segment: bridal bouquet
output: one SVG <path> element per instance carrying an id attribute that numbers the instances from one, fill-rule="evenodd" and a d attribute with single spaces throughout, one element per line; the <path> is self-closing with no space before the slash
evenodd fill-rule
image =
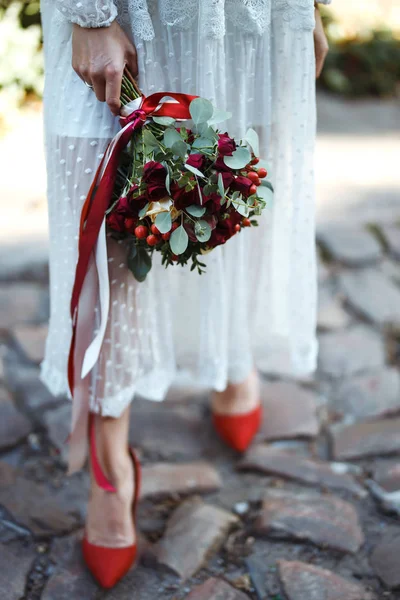
<path id="1" fill-rule="evenodd" d="M 271 198 L 273 190 L 266 168 L 260 164 L 258 136 L 254 129 L 249 129 L 244 139 L 237 142 L 228 133 L 218 131 L 215 126 L 232 115 L 216 110 L 208 100 L 183 94 L 161 93 L 145 98 L 137 87 L 135 81 L 125 72 L 122 85 L 121 102 L 121 130 L 110 144 L 105 157 L 105 163 L 97 175 L 87 203 L 101 204 L 105 210 L 107 230 L 117 239 L 123 239 L 126 244 L 128 266 L 138 281 L 143 281 L 151 268 L 153 252 L 160 252 L 164 266 L 191 263 L 191 269 L 202 273 L 206 265 L 201 260 L 202 255 L 223 244 L 243 228 L 257 225 L 257 219 Z M 167 97 L 174 100 L 161 102 Z M 103 200 L 96 199 L 99 193 Z"/>

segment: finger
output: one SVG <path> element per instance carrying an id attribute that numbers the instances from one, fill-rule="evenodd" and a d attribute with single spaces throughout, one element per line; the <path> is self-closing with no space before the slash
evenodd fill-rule
<path id="1" fill-rule="evenodd" d="M 104 77 L 97 75 L 91 77 L 92 85 L 97 98 L 100 102 L 104 102 L 106 97 L 105 90 L 105 81 Z"/>
<path id="2" fill-rule="evenodd" d="M 120 102 L 121 88 L 123 72 L 122 70 L 114 67 L 108 66 L 105 70 L 105 75 L 106 79 L 105 84 L 105 95 L 107 104 L 114 115 L 118 116 L 119 114 L 121 104 Z"/>
<path id="3" fill-rule="evenodd" d="M 136 50 L 133 46 L 132 48 L 126 56 L 126 64 L 129 71 L 133 78 L 136 78 L 138 75 L 138 65 L 137 54 Z"/>

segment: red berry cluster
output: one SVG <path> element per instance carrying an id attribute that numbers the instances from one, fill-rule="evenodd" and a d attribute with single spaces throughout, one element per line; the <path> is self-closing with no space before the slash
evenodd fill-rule
<path id="1" fill-rule="evenodd" d="M 133 232 L 135 236 L 139 239 L 146 239 L 147 244 L 152 247 L 157 245 L 163 241 L 168 241 L 170 237 L 172 232 L 179 227 L 178 223 L 174 222 L 171 229 L 168 233 L 161 234 L 155 224 L 151 224 L 150 228 L 146 225 L 140 225 L 136 226 Z"/>

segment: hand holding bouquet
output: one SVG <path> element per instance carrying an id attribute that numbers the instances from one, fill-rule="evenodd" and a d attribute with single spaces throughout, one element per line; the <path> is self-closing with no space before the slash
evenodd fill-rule
<path id="1" fill-rule="evenodd" d="M 136 120 L 138 125 L 132 130 L 128 143 L 119 156 L 117 173 L 107 212 L 107 227 L 114 237 L 125 240 L 128 254 L 128 265 L 137 280 L 143 281 L 151 268 L 153 252 L 160 252 L 165 266 L 191 263 L 191 268 L 203 272 L 205 265 L 201 260 L 201 255 L 224 243 L 244 227 L 257 225 L 256 218 L 272 198 L 272 184 L 268 181 L 266 168 L 260 165 L 257 133 L 251 128 L 240 143 L 214 127 L 231 116 L 218 110 L 206 99 L 181 95 L 161 94 L 157 97 L 178 97 L 178 101 L 158 104 L 154 111 L 143 111 L 148 100 L 143 97 L 129 73 L 125 72 L 121 98 L 123 104 L 121 122 L 123 127 Z M 180 96 L 184 97 L 186 106 L 179 106 Z"/>

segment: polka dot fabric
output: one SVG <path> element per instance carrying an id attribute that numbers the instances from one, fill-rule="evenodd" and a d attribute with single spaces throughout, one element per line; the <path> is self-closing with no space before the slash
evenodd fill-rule
<path id="1" fill-rule="evenodd" d="M 156 10 L 152 15 L 153 39 L 145 40 L 124 26 L 137 45 L 141 89 L 147 94 L 162 90 L 202 95 L 235 115 L 223 128 L 240 138 L 250 125 L 260 133 L 261 153 L 269 161 L 276 192 L 273 204 L 264 212 L 258 228 L 248 229 L 205 257 L 208 272 L 201 276 L 180 267 L 165 269 L 157 259 L 145 283 L 137 283 L 127 268 L 124 246 L 108 237 L 111 308 L 100 358 L 91 375 L 91 411 L 118 417 L 137 392 L 151 400 L 161 400 L 179 371 L 187 372 L 196 382 L 222 391 L 228 382 L 244 380 L 254 363 L 263 371 L 303 376 L 314 370 L 316 359 L 316 275 L 315 271 L 313 158 L 315 131 L 315 65 L 312 27 L 293 27 L 286 11 L 272 8 L 270 27 L 262 34 L 249 32 L 227 18 L 225 36 L 204 36 L 198 18 L 186 29 L 166 25 Z M 71 23 L 54 18 L 56 9 L 53 4 L 45 1 L 42 7 L 44 31 L 46 78 L 44 99 L 50 240 L 51 313 L 45 358 L 41 366 L 41 378 L 54 394 L 67 393 L 67 362 L 71 333 L 69 307 L 77 256 L 79 217 L 90 183 L 109 140 L 119 129 L 118 121 L 80 80 L 71 67 Z M 98 325 L 98 306 L 93 305 L 93 332 Z"/>

